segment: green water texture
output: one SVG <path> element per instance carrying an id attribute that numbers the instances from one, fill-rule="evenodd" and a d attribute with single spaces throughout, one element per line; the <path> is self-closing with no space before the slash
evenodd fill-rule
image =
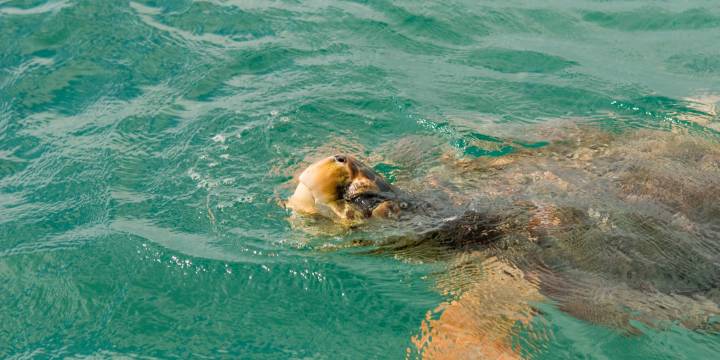
<path id="1" fill-rule="evenodd" d="M 680 117 L 697 112 L 682 99 L 720 92 L 720 10 L 717 0 L 659 1 L 340 1 L 164 1 L 0 0 L 0 358 L 156 357 L 161 358 L 249 358 L 270 359 L 403 358 L 426 313 L 446 299 L 433 288 L 435 265 L 407 263 L 390 257 L 368 257 L 304 246 L 276 200 L 289 195 L 290 170 L 327 143 L 341 139 L 364 155 L 381 144 L 412 135 L 436 136 L 456 148 L 461 156 L 501 156 L 522 148 L 542 147 L 544 143 L 503 142 L 503 146 L 485 149 L 474 145 L 478 139 L 491 143 L 497 135 L 472 124 L 510 125 L 520 136 L 526 128 L 551 119 L 591 118 L 613 130 L 638 127 L 666 129 L 673 125 L 713 132 Z M 535 358 L 639 359 L 650 358 L 713 358 L 720 350 L 719 335 L 678 328 L 650 329 L 637 337 L 575 319 L 547 304 L 542 316 L 551 334 L 537 342 Z"/>

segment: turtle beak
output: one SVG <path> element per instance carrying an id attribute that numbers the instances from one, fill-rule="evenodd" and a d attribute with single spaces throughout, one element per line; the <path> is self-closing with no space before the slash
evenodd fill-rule
<path id="1" fill-rule="evenodd" d="M 288 200 L 286 206 L 290 209 L 296 212 L 307 214 L 317 214 L 318 212 L 316 206 L 315 199 L 313 195 L 311 190 L 305 185 L 301 181 L 298 185 L 294 193 Z"/>
<path id="2" fill-rule="evenodd" d="M 349 175 L 343 164 L 336 162 L 334 157 L 328 157 L 313 164 L 306 169 L 299 177 L 299 182 L 307 188 L 317 202 L 328 203 L 342 198 L 342 194 L 338 193 L 348 179 Z"/>
<path id="3" fill-rule="evenodd" d="M 338 161 L 338 155 L 326 158 L 314 163 L 302 172 L 299 178 L 299 183 L 294 193 L 287 203 L 287 207 L 297 212 L 308 214 L 321 214 L 327 211 L 322 211 L 326 205 L 330 204 L 342 199 L 344 184 L 348 181 L 349 173 L 346 166 L 347 162 L 346 157 L 342 157 L 342 161 Z"/>

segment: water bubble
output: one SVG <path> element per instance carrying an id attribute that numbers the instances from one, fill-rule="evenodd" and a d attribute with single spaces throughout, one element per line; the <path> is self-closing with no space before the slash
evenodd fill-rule
<path id="1" fill-rule="evenodd" d="M 250 195 L 244 195 L 246 196 L 241 196 L 236 198 L 236 202 L 241 203 L 251 203 L 254 201 L 254 197 Z"/>
<path id="2" fill-rule="evenodd" d="M 201 178 L 200 174 L 191 169 L 188 172 L 188 174 L 192 180 L 197 180 Z"/>

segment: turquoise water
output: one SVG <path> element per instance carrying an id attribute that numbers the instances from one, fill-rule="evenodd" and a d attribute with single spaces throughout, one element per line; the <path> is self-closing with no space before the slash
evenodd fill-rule
<path id="1" fill-rule="evenodd" d="M 323 238 L 293 230 L 279 201 L 290 194 L 292 175 L 321 149 L 339 149 L 365 156 L 398 139 L 419 135 L 436 139 L 464 157 L 499 156 L 547 144 L 537 139 L 484 149 L 473 141 L 526 136 L 536 125 L 557 119 L 588 119 L 614 131 L 638 128 L 685 129 L 714 140 L 720 130 L 715 113 L 696 104 L 716 101 L 720 90 L 720 8 L 715 1 L 486 1 L 416 2 L 232 1 L 0 1 L 0 358 L 112 357 L 375 358 L 403 358 L 426 313 L 448 298 L 433 287 L 433 276 L 443 265 L 322 250 Z M 710 358 L 720 350 L 718 334 L 679 327 L 648 329 L 636 337 L 576 319 L 549 304 L 543 307 L 544 338 L 536 338 L 529 356 L 537 358 Z M 382 163 L 377 169 L 392 177 L 403 169 Z"/>

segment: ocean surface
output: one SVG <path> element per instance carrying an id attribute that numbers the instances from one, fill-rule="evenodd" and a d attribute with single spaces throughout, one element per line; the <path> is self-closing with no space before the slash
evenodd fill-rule
<path id="1" fill-rule="evenodd" d="M 389 146 L 407 138 L 431 139 L 454 160 L 507 156 L 523 148 L 543 147 L 551 141 L 535 135 L 536 128 L 559 122 L 591 122 L 614 134 L 643 129 L 661 133 L 680 132 L 720 147 L 717 109 L 720 99 L 720 6 L 716 0 L 660 1 L 323 1 L 162 1 L 0 0 L 0 358 L 115 358 L 401 359 L 421 356 L 413 342 L 427 314 L 453 296 L 438 289 L 437 280 L 446 269 L 443 261 L 413 261 L 393 256 L 367 256 L 323 246 L 328 242 L 341 242 L 345 234 L 317 234 L 293 227 L 281 202 L 293 192 L 293 176 L 315 158 L 340 150 L 361 157 L 393 181 L 407 173 L 408 164 L 378 161 Z M 529 330 L 513 334 L 525 357 L 540 359 L 711 359 L 720 354 L 720 333 L 675 323 L 631 332 L 579 319 L 549 300 L 540 304 L 534 322 L 542 325 L 542 337 Z M 709 264 L 720 268 L 719 218 L 708 218 L 703 239 Z M 430 152 L 415 160 L 418 169 L 443 156 Z M 486 140 L 510 145 L 482 147 Z"/>

